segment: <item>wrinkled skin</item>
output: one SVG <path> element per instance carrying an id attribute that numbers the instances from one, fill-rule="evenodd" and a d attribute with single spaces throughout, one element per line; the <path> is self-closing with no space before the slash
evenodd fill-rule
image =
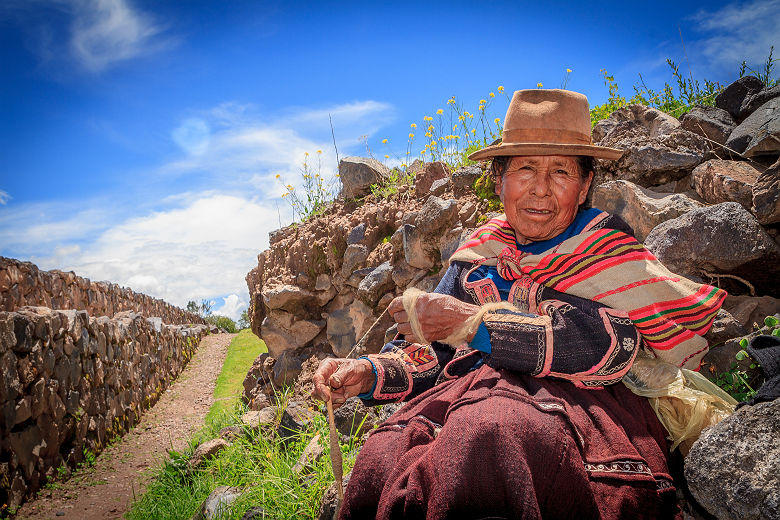
<path id="1" fill-rule="evenodd" d="M 583 181 L 575 157 L 571 156 L 518 156 L 511 159 L 504 175 L 496 180 L 496 193 L 502 201 L 508 221 L 514 230 L 519 244 L 551 239 L 563 232 L 575 218 L 580 204 L 585 201 L 592 178 L 592 171 Z"/>
<path id="2" fill-rule="evenodd" d="M 579 205 L 585 201 L 593 175 L 591 171 L 586 179 L 582 179 L 575 156 L 517 156 L 511 160 L 504 175 L 496 180 L 496 192 L 504 205 L 507 218 L 514 230 L 519 243 L 547 240 L 558 235 L 568 227 L 576 216 Z M 349 398 L 368 391 L 376 384 L 370 361 L 363 359 L 339 359 L 329 358 L 322 361 L 314 376 L 314 397 L 326 401 L 332 397 L 334 407 L 340 406 Z M 448 295 L 429 293 L 420 296 L 416 301 L 415 310 L 426 340 L 433 341 L 444 339 L 457 329 L 466 319 L 478 312 L 479 306 L 466 303 Z M 398 331 L 411 343 L 419 342 L 412 331 L 408 314 L 404 309 L 401 297 L 396 297 L 387 308 L 398 325 Z"/>

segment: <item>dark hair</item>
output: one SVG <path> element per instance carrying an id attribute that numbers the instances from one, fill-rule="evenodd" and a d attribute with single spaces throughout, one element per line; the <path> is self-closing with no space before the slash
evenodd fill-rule
<path id="1" fill-rule="evenodd" d="M 509 163 L 513 156 L 497 156 L 492 159 L 490 169 L 490 173 L 494 180 L 503 176 L 507 169 Z M 575 156 L 575 159 L 578 166 L 580 175 L 582 180 L 585 181 L 594 167 L 594 161 L 592 156 Z"/>

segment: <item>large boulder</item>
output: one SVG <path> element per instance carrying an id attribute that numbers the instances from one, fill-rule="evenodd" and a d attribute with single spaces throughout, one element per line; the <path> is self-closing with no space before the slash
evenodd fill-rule
<path id="1" fill-rule="evenodd" d="M 752 196 L 752 211 L 756 216 L 759 222 L 764 225 L 772 224 L 780 222 L 780 159 L 761 174 L 753 185 Z"/>
<path id="2" fill-rule="evenodd" d="M 327 316 L 327 338 L 333 353 L 338 357 L 346 357 L 355 345 L 357 340 L 361 338 L 365 331 L 370 327 L 373 320 L 373 315 L 370 308 L 365 305 L 362 301 L 358 300 L 350 305 L 333 311 Z"/>
<path id="3" fill-rule="evenodd" d="M 762 105 L 774 98 L 780 97 L 780 83 L 771 88 L 765 89 L 751 95 L 749 95 L 744 99 L 740 109 L 739 118 L 741 120 L 747 117 Z"/>
<path id="4" fill-rule="evenodd" d="M 728 111 L 733 117 L 738 119 L 741 111 L 742 106 L 746 98 L 761 91 L 764 87 L 763 82 L 755 76 L 750 75 L 740 78 L 728 86 L 715 97 L 715 107 Z"/>
<path id="5" fill-rule="evenodd" d="M 692 447 L 685 461 L 685 476 L 689 489 L 698 502 L 717 519 L 762 520 L 780 519 L 780 446 L 777 436 L 780 431 L 780 399 L 740 408 L 736 413 L 710 428 L 705 430 Z"/>
<path id="6" fill-rule="evenodd" d="M 665 222 L 654 228 L 645 240 L 645 244 L 671 271 L 687 276 L 708 278 L 714 275 L 733 275 L 749 281 L 763 294 L 777 293 L 780 276 L 780 247 L 763 229 L 753 215 L 736 202 L 727 202 L 691 211 L 679 217 Z"/>
<path id="7" fill-rule="evenodd" d="M 370 192 L 370 186 L 381 181 L 389 176 L 390 170 L 377 160 L 369 158 L 355 157 L 346 157 L 339 162 L 339 177 L 342 183 L 342 188 L 339 195 L 340 198 L 353 198 L 365 196 Z"/>
<path id="8" fill-rule="evenodd" d="M 736 123 L 731 115 L 725 110 L 716 107 L 704 106 L 698 105 L 680 118 L 681 125 L 684 129 L 712 140 L 720 144 L 724 144 L 735 127 Z"/>
<path id="9" fill-rule="evenodd" d="M 774 98 L 759 107 L 738 126 L 734 130 L 726 143 L 727 147 L 740 153 L 747 157 L 763 155 L 780 155 L 780 98 Z"/>
<path id="10" fill-rule="evenodd" d="M 415 192 L 419 195 L 427 194 L 430 190 L 434 182 L 441 179 L 445 179 L 449 177 L 449 168 L 445 163 L 438 161 L 426 163 L 416 173 L 414 182 Z"/>
<path id="11" fill-rule="evenodd" d="M 630 105 L 614 112 L 606 119 L 598 123 L 593 131 L 594 140 L 599 144 L 624 150 L 623 156 L 615 161 L 597 159 L 594 170 L 596 185 L 609 180 L 623 179 L 645 187 L 654 186 L 678 180 L 686 176 L 699 164 L 708 158 L 710 147 L 705 139 L 680 127 L 680 123 L 674 118 L 655 109 L 640 105 Z"/>
<path id="12" fill-rule="evenodd" d="M 461 196 L 473 190 L 473 186 L 475 182 L 482 174 L 482 169 L 476 165 L 462 167 L 456 170 L 452 175 L 453 188 L 456 196 Z"/>
<path id="13" fill-rule="evenodd" d="M 598 186 L 593 190 L 593 206 L 621 217 L 633 228 L 636 238 L 643 242 L 653 228 L 665 221 L 676 218 L 694 209 L 700 208 L 704 205 L 682 193 L 665 194 L 652 191 L 625 180 L 609 181 Z"/>
<path id="14" fill-rule="evenodd" d="M 373 308 L 384 294 L 393 289 L 394 285 L 391 275 L 393 268 L 388 260 L 378 266 L 367 276 L 361 281 L 358 287 L 357 296 L 369 307 Z"/>
<path id="15" fill-rule="evenodd" d="M 753 195 L 753 186 L 761 173 L 748 163 L 743 161 L 732 161 L 717 159 L 712 159 L 696 167 L 692 173 L 693 185 L 697 193 L 706 201 L 712 204 L 732 201 L 740 203 L 745 209 L 751 210 Z"/>

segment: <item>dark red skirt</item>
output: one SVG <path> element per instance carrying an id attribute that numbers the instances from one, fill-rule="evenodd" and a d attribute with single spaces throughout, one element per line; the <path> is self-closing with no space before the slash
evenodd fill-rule
<path id="1" fill-rule="evenodd" d="M 681 517 L 676 501 L 676 491 L 668 469 L 668 448 L 665 431 L 646 400 L 633 394 L 622 383 L 596 390 L 582 390 L 567 382 L 535 378 L 484 366 L 456 380 L 446 382 L 413 399 L 370 435 L 358 457 L 347 488 L 340 519 L 395 518 L 449 519 L 454 518 L 642 518 L 655 519 Z"/>

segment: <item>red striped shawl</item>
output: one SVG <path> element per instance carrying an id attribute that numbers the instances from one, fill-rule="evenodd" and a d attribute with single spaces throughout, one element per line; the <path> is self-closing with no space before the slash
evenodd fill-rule
<path id="1" fill-rule="evenodd" d="M 642 336 L 646 347 L 659 358 L 680 367 L 697 369 L 709 346 L 702 336 L 707 332 L 726 295 L 725 291 L 711 286 L 698 284 L 671 272 L 659 262 L 657 258 L 633 237 L 621 231 L 601 227 L 609 215 L 603 212 L 590 222 L 581 233 L 540 254 L 523 253 L 517 249 L 514 231 L 503 215 L 493 219 L 476 230 L 450 259 L 495 266 L 502 277 L 511 281 L 528 275 L 536 282 L 556 290 L 602 303 L 612 308 L 626 311 Z"/>

